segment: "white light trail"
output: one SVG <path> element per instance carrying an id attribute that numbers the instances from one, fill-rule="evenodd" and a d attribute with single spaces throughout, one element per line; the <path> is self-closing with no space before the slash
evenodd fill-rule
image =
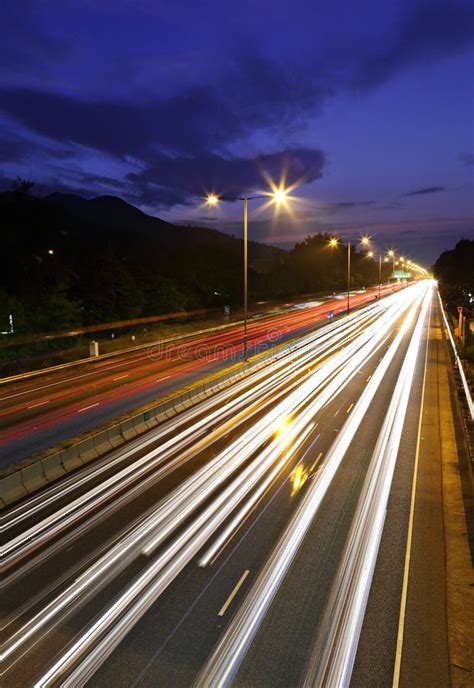
<path id="1" fill-rule="evenodd" d="M 350 444 L 412 321 L 426 287 L 424 284 L 417 292 L 418 296 L 404 320 L 400 330 L 384 356 L 328 453 L 320 472 L 308 489 L 301 503 L 236 615 L 223 635 L 195 684 L 196 688 L 229 686 L 236 672 L 271 603 L 299 549 L 339 466 Z"/>
<path id="2" fill-rule="evenodd" d="M 411 321 L 423 290 L 419 289 L 395 302 L 388 315 L 380 315 L 375 325 L 368 326 L 354 342 L 334 355 L 330 361 L 320 367 L 282 401 L 261 420 L 253 425 L 253 433 L 239 437 L 230 447 L 189 479 L 136 531 L 130 534 L 130 554 L 151 530 L 165 522 L 166 536 L 171 536 L 176 519 L 183 521 L 244 463 L 277 428 L 278 420 L 289 415 L 296 417 L 289 427 L 292 441 L 311 428 L 316 411 L 338 394 L 385 338 L 385 327 L 393 326 L 400 315 L 411 306 L 410 313 L 351 414 L 329 453 L 321 470 L 298 510 L 296 523 L 292 523 L 289 549 L 278 547 L 279 556 L 276 568 L 268 564 L 263 571 L 273 570 L 272 578 L 275 582 L 275 569 L 279 576 L 292 559 L 352 439 Z M 255 485 L 255 474 L 262 478 L 275 463 L 284 447 L 275 440 L 248 465 L 181 534 L 174 538 L 166 548 L 99 618 L 82 634 L 41 679 L 38 685 L 50 685 L 61 678 L 62 685 L 75 685 L 89 676 L 154 600 L 194 556 Z M 112 566 L 108 552 L 94 573 L 101 575 Z M 149 553 L 164 539 L 161 530 L 144 548 Z M 276 589 L 273 583 L 269 588 L 262 586 L 264 598 L 271 600 Z M 257 619 L 261 619 L 262 605 L 258 599 L 257 610 Z M 77 667 L 67 680 L 62 678 L 73 666 Z M 324 388 L 315 396 L 318 385 Z M 287 563 L 282 565 L 281 555 Z M 118 546 L 114 556 L 119 556 Z"/>
<path id="3" fill-rule="evenodd" d="M 382 428 L 377 441 L 340 566 L 333 588 L 332 601 L 325 614 L 329 620 L 329 628 L 324 634 L 324 648 L 319 644 L 315 646 L 303 684 L 305 688 L 347 688 L 349 685 L 382 534 L 390 491 L 404 425 L 424 327 L 431 300 L 431 289 L 427 294 L 407 351 Z"/>

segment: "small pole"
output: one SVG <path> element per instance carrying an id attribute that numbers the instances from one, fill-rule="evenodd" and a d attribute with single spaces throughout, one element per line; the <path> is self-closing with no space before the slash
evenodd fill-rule
<path id="1" fill-rule="evenodd" d="M 350 309 L 350 269 L 351 249 L 351 245 L 349 240 L 348 245 L 348 264 L 347 285 L 347 313 L 349 313 Z"/>
<path id="2" fill-rule="evenodd" d="M 381 281 L 382 261 L 382 255 L 383 254 L 379 253 L 379 279 L 378 298 L 380 302 L 381 294 Z"/>
<path id="3" fill-rule="evenodd" d="M 243 346 L 244 360 L 247 360 L 248 352 L 247 327 L 247 317 L 248 295 L 248 287 L 247 283 L 248 277 L 248 198 L 244 198 L 244 271 L 244 331 Z"/>

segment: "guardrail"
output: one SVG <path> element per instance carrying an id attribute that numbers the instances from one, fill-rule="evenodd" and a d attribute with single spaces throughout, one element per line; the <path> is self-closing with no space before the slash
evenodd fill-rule
<path id="1" fill-rule="evenodd" d="M 454 357 L 458 367 L 459 372 L 471 419 L 474 421 L 474 404 L 461 360 L 459 356 L 453 336 L 447 319 L 442 301 L 438 291 L 438 296 L 447 332 L 452 346 Z"/>

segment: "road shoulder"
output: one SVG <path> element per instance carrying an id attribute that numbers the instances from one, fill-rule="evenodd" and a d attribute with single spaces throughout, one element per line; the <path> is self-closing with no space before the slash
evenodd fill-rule
<path id="1" fill-rule="evenodd" d="M 472 627 L 472 573 L 460 473 L 460 453 L 464 448 L 457 442 L 453 403 L 457 401 L 452 395 L 452 373 L 438 305 L 434 305 L 429 350 L 415 503 L 413 537 L 409 570 L 405 614 L 401 621 L 403 640 L 399 682 L 393 682 L 402 688 L 444 686 L 463 688 L 472 685 L 472 657 L 469 640 Z"/>
<path id="2" fill-rule="evenodd" d="M 440 419 L 440 432 L 443 482 L 443 505 L 446 548 L 446 566 L 447 612 L 451 683 L 452 688 L 462 688 L 474 684 L 474 665 L 472 635 L 474 627 L 474 581 L 467 532 L 467 522 L 460 473 L 460 452 L 467 452 L 467 446 L 460 446 L 457 441 L 454 421 L 457 398 L 451 394 L 454 384 L 450 370 L 450 360 L 448 355 L 446 342 L 437 342 L 441 349 L 440 358 L 442 364 L 439 375 Z M 468 467 L 467 460 L 464 467 Z"/>

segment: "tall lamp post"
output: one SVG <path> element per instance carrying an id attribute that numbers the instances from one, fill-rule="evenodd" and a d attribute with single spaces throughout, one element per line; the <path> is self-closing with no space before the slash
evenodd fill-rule
<path id="1" fill-rule="evenodd" d="M 347 246 L 347 313 L 351 312 L 350 311 L 350 288 L 351 266 L 351 242 L 349 239 Z M 339 241 L 336 237 L 329 240 L 329 246 L 333 248 L 339 246 Z M 361 238 L 360 243 L 366 246 L 370 245 L 370 238 L 365 236 Z"/>
<path id="2" fill-rule="evenodd" d="M 395 259 L 396 257 L 394 249 L 390 249 L 387 253 L 388 258 L 390 258 L 392 262 L 392 275 L 395 280 L 395 274 L 394 276 L 395 268 Z M 394 281 L 392 284 L 392 293 L 394 290 Z"/>
<path id="3" fill-rule="evenodd" d="M 214 207 L 221 201 L 234 201 L 238 200 L 243 202 L 243 287 L 244 309 L 244 324 L 243 347 L 243 354 L 244 360 L 247 360 L 248 354 L 248 336 L 247 332 L 248 328 L 248 205 L 250 200 L 265 199 L 271 198 L 274 203 L 279 205 L 283 204 L 288 198 L 286 190 L 279 188 L 268 194 L 240 197 L 226 197 L 213 194 L 208 195 L 206 199 L 207 204 Z"/>
<path id="4" fill-rule="evenodd" d="M 382 270 L 382 255 L 380 251 L 379 250 L 378 257 L 378 265 L 379 269 L 378 274 L 378 299 L 380 303 L 381 296 L 381 292 Z M 368 257 L 372 258 L 374 257 L 374 253 L 373 251 L 369 251 L 367 255 L 368 255 Z"/>

